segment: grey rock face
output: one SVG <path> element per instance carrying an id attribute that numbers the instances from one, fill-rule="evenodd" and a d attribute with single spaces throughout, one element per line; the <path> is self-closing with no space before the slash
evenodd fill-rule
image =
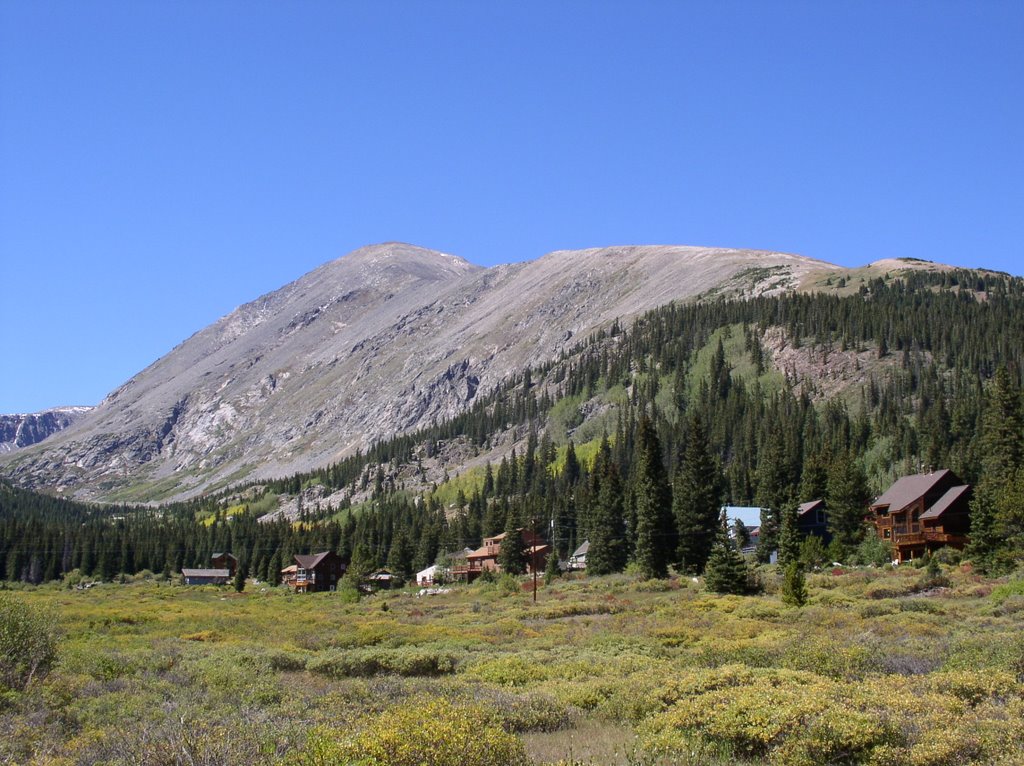
<path id="1" fill-rule="evenodd" d="M 455 414 L 524 366 L 548 359 L 600 327 L 670 302 L 713 291 L 744 296 L 792 289 L 806 273 L 829 265 L 799 256 L 758 251 L 659 246 L 552 252 L 538 260 L 484 269 L 456 257 L 403 244 L 390 243 L 363 248 L 319 268 L 283 288 L 243 306 L 193 336 L 110 394 L 92 413 L 43 444 L 0 458 L 0 472 L 22 484 L 98 500 L 160 500 L 186 497 L 248 479 L 277 477 L 326 465 L 379 439 L 424 426 Z"/>
<path id="2" fill-rule="evenodd" d="M 0 453 L 7 453 L 36 444 L 56 433 L 67 428 L 88 413 L 93 408 L 80 406 L 53 408 L 39 413 L 0 415 Z"/>

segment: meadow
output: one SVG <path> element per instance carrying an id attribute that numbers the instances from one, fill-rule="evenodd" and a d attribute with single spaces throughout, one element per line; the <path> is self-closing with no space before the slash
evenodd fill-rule
<path id="1" fill-rule="evenodd" d="M 53 666 L 22 688 L 0 691 L 0 762 L 36 766 L 226 764 L 322 765 L 683 764 L 1024 764 L 1024 577 L 987 580 L 960 566 L 946 565 L 940 588 L 919 569 L 836 568 L 809 574 L 806 606 L 787 606 L 779 594 L 781 575 L 771 567 L 761 568 L 764 595 L 716 596 L 688 577 L 644 582 L 630 575 L 556 580 L 533 600 L 527 582 L 507 577 L 423 597 L 413 588 L 359 596 L 354 589 L 304 596 L 251 584 L 243 593 L 217 587 L 188 587 L 147 577 L 80 590 L 55 584 L 0 593 L 0 609 L 23 606 L 55 622 L 59 634 Z"/>

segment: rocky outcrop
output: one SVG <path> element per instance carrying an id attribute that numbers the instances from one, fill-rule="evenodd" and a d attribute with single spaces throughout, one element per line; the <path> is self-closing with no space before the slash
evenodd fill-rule
<path id="1" fill-rule="evenodd" d="M 93 408 L 80 406 L 78 407 L 61 407 L 30 414 L 22 414 L 0 415 L 0 453 L 5 453 L 31 446 L 67 428 L 86 415 Z"/>
<path id="2" fill-rule="evenodd" d="M 449 418 L 526 365 L 550 359 L 598 328 L 664 304 L 708 293 L 754 295 L 791 289 L 808 273 L 830 265 L 799 256 L 758 251 L 659 246 L 553 252 L 537 260 L 485 269 L 453 256 L 392 242 L 364 248 L 318 268 L 297 281 L 241 307 L 190 338 L 110 394 L 90 416 L 40 445 L 0 458 L 0 473 L 23 484 L 97 500 L 162 500 L 185 497 L 250 479 L 275 477 L 323 466 L 379 439 Z"/>

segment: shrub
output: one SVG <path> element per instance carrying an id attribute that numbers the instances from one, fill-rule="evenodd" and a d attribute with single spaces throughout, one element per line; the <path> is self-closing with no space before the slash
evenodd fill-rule
<path id="1" fill-rule="evenodd" d="M 419 698 L 384 712 L 366 722 L 356 734 L 344 738 L 329 729 L 318 729 L 310 734 L 304 751 L 288 762 L 297 766 L 317 766 L 329 764 L 357 763 L 361 766 L 527 766 L 529 761 L 522 743 L 517 737 L 504 731 L 490 712 L 474 705 L 435 698 Z"/>
<path id="2" fill-rule="evenodd" d="M 852 563 L 880 567 L 890 565 L 894 559 L 894 553 L 891 543 L 880 538 L 874 532 L 869 532 L 858 546 L 852 557 Z"/>
<path id="3" fill-rule="evenodd" d="M 58 631 L 54 620 L 39 609 L 31 606 L 10 594 L 0 594 L 0 687 L 19 691 L 24 690 L 34 680 L 40 679 L 46 675 L 57 656 Z"/>
<path id="4" fill-rule="evenodd" d="M 510 655 L 483 661 L 471 668 L 469 675 L 489 683 L 504 686 L 521 686 L 533 682 L 543 680 L 547 677 L 546 669 L 538 663 L 530 661 L 517 655 Z"/>
<path id="5" fill-rule="evenodd" d="M 433 676 L 454 673 L 457 662 L 452 653 L 422 648 L 404 647 L 393 649 L 373 647 L 372 648 L 328 651 L 314 657 L 305 663 L 307 670 L 332 678 L 363 677 L 386 674 L 405 676 Z"/>
<path id="6" fill-rule="evenodd" d="M 782 598 L 783 602 L 792 606 L 801 607 L 807 602 L 807 592 L 804 574 L 800 563 L 796 561 L 792 561 L 786 568 L 783 585 Z"/>

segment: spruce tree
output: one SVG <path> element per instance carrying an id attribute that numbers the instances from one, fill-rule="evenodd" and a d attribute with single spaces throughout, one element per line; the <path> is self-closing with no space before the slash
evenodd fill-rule
<path id="1" fill-rule="evenodd" d="M 719 523 L 723 478 L 717 460 L 712 456 L 705 431 L 699 417 L 694 413 L 689 420 L 686 449 L 673 483 L 672 504 L 678 538 L 676 559 L 683 571 L 693 575 L 702 573 L 710 554 Z"/>
<path id="2" fill-rule="evenodd" d="M 785 566 L 800 559 L 801 541 L 798 526 L 798 511 L 795 503 L 789 502 L 784 505 L 781 511 L 781 524 L 779 540 L 778 559 L 779 564 Z"/>
<path id="3" fill-rule="evenodd" d="M 668 565 L 675 552 L 675 526 L 671 511 L 671 501 L 670 492 L 661 456 L 661 447 L 653 426 L 648 416 L 644 413 L 637 428 L 632 486 L 632 492 L 636 518 L 636 545 L 634 559 L 643 578 L 665 578 L 668 574 Z"/>
<path id="4" fill-rule="evenodd" d="M 234 590 L 240 593 L 244 591 L 248 574 L 248 561 L 244 559 L 237 564 L 233 584 Z"/>
<path id="5" fill-rule="evenodd" d="M 549 553 L 545 567 L 544 576 L 545 585 L 550 585 L 555 579 L 561 576 L 561 570 L 559 564 L 559 558 L 556 550 L 552 548 Z"/>
<path id="6" fill-rule="evenodd" d="M 1014 547 L 1024 533 L 1024 514 L 1013 504 L 1014 485 L 1024 483 L 1019 475 L 1024 469 L 1024 407 L 1022 403 L 1020 387 L 1013 381 L 1006 366 L 998 369 L 986 399 L 981 438 L 983 454 L 982 478 L 975 490 L 971 505 L 970 541 L 966 553 L 980 570 L 993 573 L 1011 568 Z"/>
<path id="7" fill-rule="evenodd" d="M 852 454 L 843 454 L 833 462 L 829 475 L 826 495 L 828 514 L 828 528 L 833 537 L 833 542 L 847 554 L 855 548 L 863 538 L 865 527 L 864 519 L 871 496 L 867 486 L 867 480 L 859 463 Z"/>
<path id="8" fill-rule="evenodd" d="M 594 575 L 602 575 L 620 571 L 624 568 L 627 558 L 622 488 L 617 467 L 612 460 L 607 440 L 603 440 L 593 469 L 598 478 L 596 503 L 592 517 L 587 556 L 587 573 Z"/>
<path id="9" fill-rule="evenodd" d="M 512 575 L 520 575 L 525 574 L 527 565 L 528 555 L 522 533 L 516 523 L 515 514 L 509 513 L 497 561 L 502 571 Z"/>
<path id="10" fill-rule="evenodd" d="M 723 511 L 716 537 L 704 571 L 704 583 L 706 588 L 714 593 L 743 595 L 748 591 L 748 569 L 745 559 L 737 549 L 728 535 L 727 518 Z"/>

